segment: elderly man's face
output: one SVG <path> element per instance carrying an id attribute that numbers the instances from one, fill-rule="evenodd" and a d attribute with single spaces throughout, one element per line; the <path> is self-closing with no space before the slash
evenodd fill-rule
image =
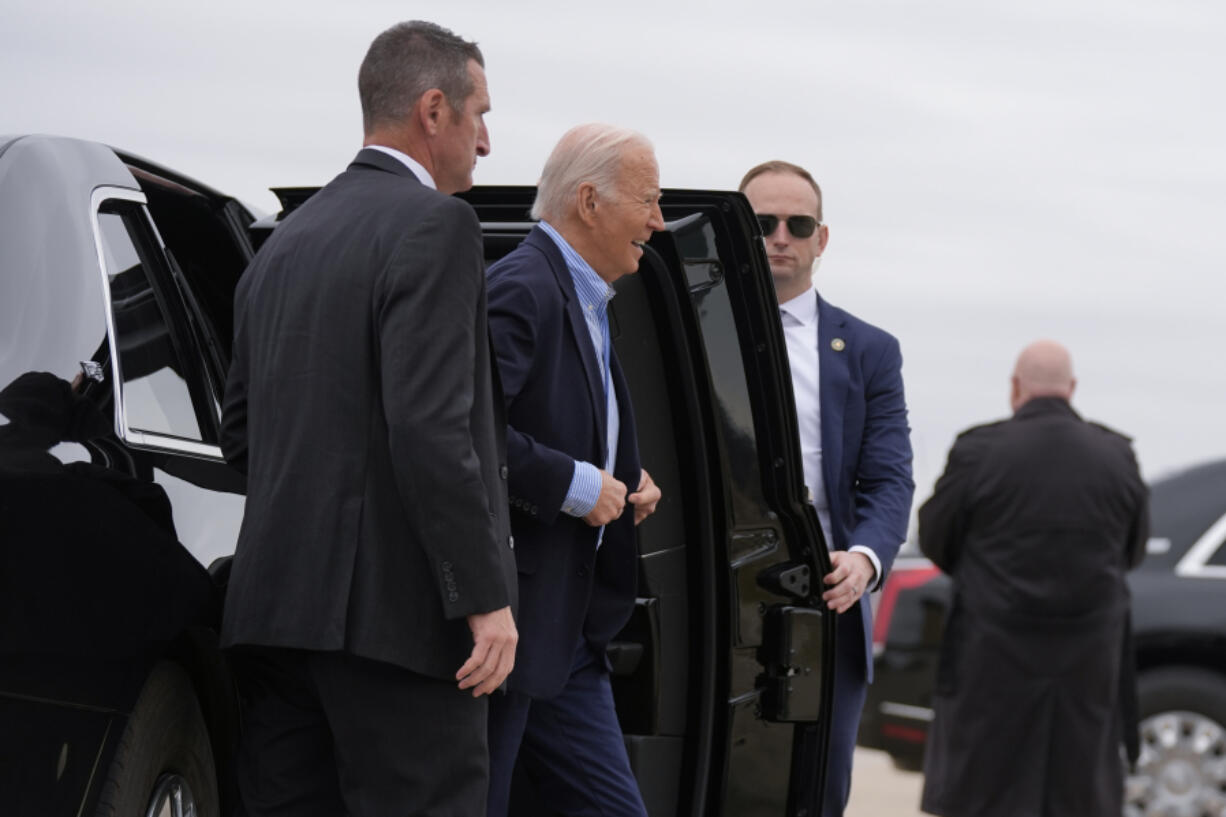
<path id="1" fill-rule="evenodd" d="M 445 113 L 436 152 L 434 156 L 434 173 L 436 185 L 441 192 L 449 194 L 469 189 L 473 183 L 473 171 L 478 157 L 489 155 L 490 141 L 483 115 L 490 110 L 490 101 L 484 69 L 475 61 L 470 60 L 468 65 L 473 91 L 465 101 L 460 115 L 450 110 Z"/>
<path id="2" fill-rule="evenodd" d="M 647 148 L 631 146 L 623 156 L 621 167 L 612 195 L 599 197 L 598 221 L 593 238 L 593 253 L 596 257 L 586 259 L 603 279 L 610 283 L 623 275 L 636 273 L 643 251 L 641 245 L 650 239 L 654 231 L 665 229 L 659 205 L 660 192 L 658 168 L 653 152 Z"/>
<path id="3" fill-rule="evenodd" d="M 793 236 L 786 223 L 787 216 L 801 215 L 816 218 L 818 214 L 817 194 L 808 182 L 795 174 L 783 172 L 767 172 L 753 178 L 746 187 L 744 192 L 756 214 L 778 216 L 779 222 L 773 232 L 764 239 L 771 270 L 776 285 L 778 300 L 783 302 L 799 295 L 811 286 L 814 261 L 822 254 L 828 240 L 828 232 L 825 225 L 821 225 L 811 236 L 804 238 Z"/>

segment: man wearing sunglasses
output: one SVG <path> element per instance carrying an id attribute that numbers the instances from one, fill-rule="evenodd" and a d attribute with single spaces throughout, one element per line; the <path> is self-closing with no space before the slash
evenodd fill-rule
<path id="1" fill-rule="evenodd" d="M 911 475 L 911 451 L 898 342 L 893 336 L 824 301 L 813 288 L 813 272 L 830 239 L 827 226 L 822 223 L 821 189 L 804 167 L 775 160 L 752 168 L 739 184 L 758 217 L 775 286 L 788 348 L 806 485 L 831 555 L 832 571 L 824 577 L 824 602 L 838 614 L 833 718 L 822 816 L 842 816 L 848 797 L 856 733 L 872 670 L 872 613 L 866 595 L 879 587 L 907 533 L 914 484 Z"/>

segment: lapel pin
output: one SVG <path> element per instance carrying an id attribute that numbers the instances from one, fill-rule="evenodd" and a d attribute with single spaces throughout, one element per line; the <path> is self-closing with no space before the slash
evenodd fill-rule
<path id="1" fill-rule="evenodd" d="M 840 352 L 844 350 L 846 345 L 844 340 L 841 338 L 834 338 L 831 342 L 831 347 L 835 352 Z"/>

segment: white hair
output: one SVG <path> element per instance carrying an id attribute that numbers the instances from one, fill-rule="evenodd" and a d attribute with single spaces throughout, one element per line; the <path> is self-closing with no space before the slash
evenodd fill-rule
<path id="1" fill-rule="evenodd" d="M 546 161 L 538 186 L 535 200 L 530 213 L 533 219 L 555 221 L 562 219 L 567 211 L 575 202 L 579 185 L 590 182 L 601 195 L 612 195 L 621 167 L 621 162 L 627 148 L 631 146 L 653 149 L 649 139 L 634 130 L 600 123 L 589 123 L 576 126 L 563 135 Z"/>

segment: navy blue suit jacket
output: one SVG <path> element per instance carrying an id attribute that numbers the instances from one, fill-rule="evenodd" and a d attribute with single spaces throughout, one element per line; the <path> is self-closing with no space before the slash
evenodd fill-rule
<path id="1" fill-rule="evenodd" d="M 898 341 L 891 335 L 818 297 L 818 348 L 820 376 L 822 471 L 830 514 L 834 549 L 845 550 L 856 544 L 866 546 L 878 556 L 883 581 L 906 535 L 914 489 L 911 470 L 912 454 L 901 370 L 902 359 Z M 872 611 L 866 597 L 859 603 L 867 680 L 872 679 Z"/>
<path id="2" fill-rule="evenodd" d="M 632 506 L 607 528 L 597 550 L 597 529 L 561 511 L 578 459 L 603 467 L 607 460 L 607 411 L 603 383 L 589 333 L 568 268 L 555 242 L 538 227 L 514 250 L 487 270 L 489 322 L 506 400 L 508 487 L 520 591 L 516 666 L 508 688 L 537 698 L 552 697 L 564 688 L 581 634 L 602 657 L 608 641 L 624 626 L 632 610 L 636 593 L 637 558 Z M 640 467 L 631 400 L 616 353 L 612 355 L 611 378 L 621 418 L 614 474 L 632 493 L 639 485 Z"/>

